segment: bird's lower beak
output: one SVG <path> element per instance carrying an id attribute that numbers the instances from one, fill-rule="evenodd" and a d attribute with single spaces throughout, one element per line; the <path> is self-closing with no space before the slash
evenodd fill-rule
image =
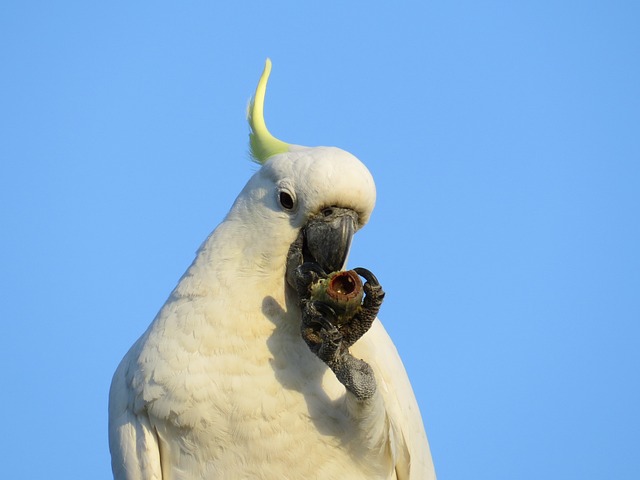
<path id="1" fill-rule="evenodd" d="M 310 219 L 304 229 L 304 242 L 307 254 L 311 256 L 313 261 L 328 273 L 341 270 L 345 264 L 350 247 L 352 238 L 355 232 L 358 221 L 358 216 L 353 210 L 335 207 L 328 207 Z"/>

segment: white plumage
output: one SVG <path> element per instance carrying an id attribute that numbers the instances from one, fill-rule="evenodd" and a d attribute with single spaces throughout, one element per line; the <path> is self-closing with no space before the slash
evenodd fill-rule
<path id="1" fill-rule="evenodd" d="M 195 259 L 145 333 L 127 353 L 113 377 L 109 406 L 109 432 L 114 478 L 121 480 L 155 479 L 172 480 L 257 478 L 262 479 L 300 478 L 339 479 L 431 479 L 436 477 L 416 400 L 397 352 L 379 320 L 350 350 L 353 355 L 366 361 L 373 369 L 377 383 L 376 393 L 366 401 L 355 398 L 307 345 L 300 335 L 301 315 L 295 292 L 285 281 L 288 251 L 311 216 L 331 205 L 355 211 L 361 228 L 368 220 L 375 202 L 375 186 L 367 168 L 351 154 L 336 148 L 289 146 L 288 151 L 272 155 L 247 183 L 224 220 L 202 245 Z M 284 210 L 277 195 L 284 189 L 295 197 L 295 209 Z"/>

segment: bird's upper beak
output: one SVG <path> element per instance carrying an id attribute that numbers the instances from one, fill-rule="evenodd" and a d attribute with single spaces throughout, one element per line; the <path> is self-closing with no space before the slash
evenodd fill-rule
<path id="1" fill-rule="evenodd" d="M 304 244 L 307 254 L 327 273 L 341 270 L 346 262 L 352 239 L 358 223 L 358 216 L 353 210 L 336 207 L 330 207 L 324 209 L 316 215 L 310 218 L 303 230 L 304 234 Z"/>

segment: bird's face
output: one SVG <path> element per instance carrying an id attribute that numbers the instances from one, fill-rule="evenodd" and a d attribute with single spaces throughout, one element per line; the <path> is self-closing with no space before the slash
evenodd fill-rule
<path id="1" fill-rule="evenodd" d="M 271 207 L 279 222 L 287 223 L 291 235 L 289 245 L 299 243 L 303 257 L 300 261 L 312 261 L 328 273 L 344 268 L 354 233 L 367 222 L 375 204 L 375 185 L 369 172 L 363 164 L 351 154 L 337 148 L 323 147 L 306 148 L 302 147 L 292 147 L 291 151 L 271 158 L 263 167 L 261 174 L 272 184 Z"/>

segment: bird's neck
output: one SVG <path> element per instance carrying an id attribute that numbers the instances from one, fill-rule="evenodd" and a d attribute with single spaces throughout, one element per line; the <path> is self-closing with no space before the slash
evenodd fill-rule
<path id="1" fill-rule="evenodd" d="M 288 240 L 266 234 L 254 239 L 241 221 L 227 217 L 204 242 L 198 251 L 194 261 L 182 278 L 176 290 L 183 295 L 195 296 L 218 295 L 223 294 L 228 290 L 241 289 L 253 297 L 275 296 L 278 301 L 284 301 L 286 257 L 288 250 Z"/>

